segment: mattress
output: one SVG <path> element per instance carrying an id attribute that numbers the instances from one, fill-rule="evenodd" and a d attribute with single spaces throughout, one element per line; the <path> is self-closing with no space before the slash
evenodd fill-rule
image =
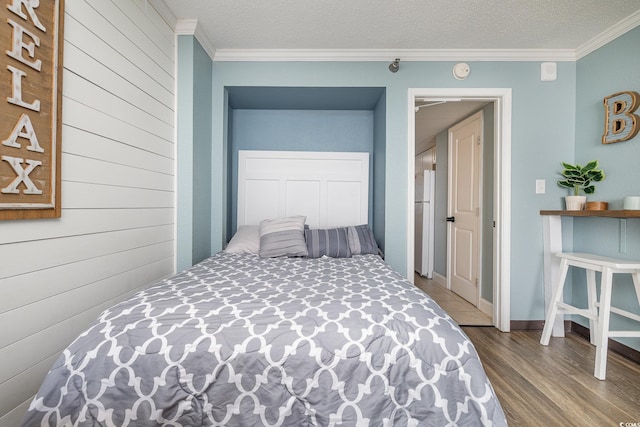
<path id="1" fill-rule="evenodd" d="M 23 420 L 22 426 L 436 426 L 506 425 L 504 413 L 473 346 L 462 330 L 432 299 L 403 278 L 375 255 L 360 255 L 349 258 L 280 258 L 270 259 L 222 252 L 145 290 L 103 312 L 93 324 L 63 351 L 42 383 Z"/>

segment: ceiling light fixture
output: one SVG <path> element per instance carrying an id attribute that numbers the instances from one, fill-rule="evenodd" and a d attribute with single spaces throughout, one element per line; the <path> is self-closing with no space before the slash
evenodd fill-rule
<path id="1" fill-rule="evenodd" d="M 389 66 L 388 68 L 390 72 L 395 73 L 399 70 L 399 66 L 400 58 L 396 58 Z"/>

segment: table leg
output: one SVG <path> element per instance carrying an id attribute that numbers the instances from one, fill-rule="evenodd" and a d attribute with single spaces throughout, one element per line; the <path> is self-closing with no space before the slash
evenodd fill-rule
<path id="1" fill-rule="evenodd" d="M 596 337 L 596 353 L 594 371 L 594 376 L 603 381 L 606 377 L 607 352 L 608 346 L 608 336 L 611 305 L 612 281 L 612 271 L 609 267 L 605 267 L 602 271 L 599 314 Z"/>
<path id="2" fill-rule="evenodd" d="M 561 216 L 557 215 L 547 215 L 543 217 L 544 253 L 544 286 L 545 316 L 549 311 L 551 302 L 553 295 L 553 285 L 558 282 L 560 271 L 560 259 L 552 254 L 558 253 L 563 251 L 562 244 L 562 229 Z M 552 336 L 557 337 L 564 337 L 564 314 L 558 314 L 555 319 L 552 332 Z"/>

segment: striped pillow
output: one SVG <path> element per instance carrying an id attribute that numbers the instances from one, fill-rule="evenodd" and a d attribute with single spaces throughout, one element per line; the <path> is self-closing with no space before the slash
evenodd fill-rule
<path id="1" fill-rule="evenodd" d="M 378 247 L 372 231 L 367 225 L 360 225 L 354 226 L 347 227 L 348 231 L 348 239 L 350 250 L 352 255 L 367 254 L 378 254 Z"/>
<path id="2" fill-rule="evenodd" d="M 287 218 L 263 220 L 260 224 L 260 247 L 259 256 L 265 258 L 282 257 L 307 256 L 308 252 L 304 237 L 304 225 L 306 218 L 305 216 L 293 216 Z"/>
<path id="3" fill-rule="evenodd" d="M 347 237 L 347 228 L 334 228 L 332 229 L 305 229 L 305 236 L 308 253 L 309 258 L 318 258 L 324 255 L 335 258 L 351 257 L 351 253 Z"/>

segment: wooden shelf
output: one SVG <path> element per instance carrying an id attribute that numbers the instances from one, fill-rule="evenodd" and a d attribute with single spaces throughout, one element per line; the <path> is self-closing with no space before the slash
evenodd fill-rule
<path id="1" fill-rule="evenodd" d="M 541 210 L 539 215 L 552 215 L 576 217 L 598 217 L 621 218 L 640 218 L 640 210 L 603 210 L 599 211 L 593 210 L 581 210 L 577 211 L 559 210 Z"/>

